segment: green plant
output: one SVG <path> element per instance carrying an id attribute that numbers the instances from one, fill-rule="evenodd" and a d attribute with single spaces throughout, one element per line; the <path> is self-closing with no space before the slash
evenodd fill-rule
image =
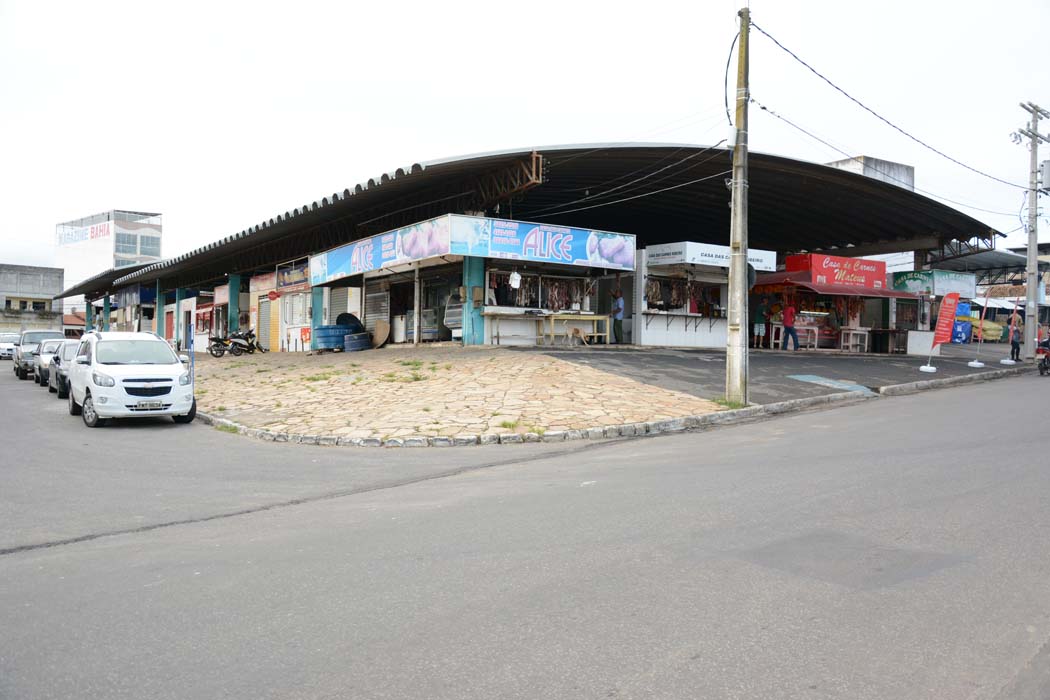
<path id="1" fill-rule="evenodd" d="M 219 425 L 215 428 L 221 432 L 232 433 L 238 433 L 238 427 L 231 425 Z"/>
<path id="2" fill-rule="evenodd" d="M 217 411 L 221 412 L 225 412 L 227 410 L 225 406 L 218 406 L 217 409 Z"/>
<path id="3" fill-rule="evenodd" d="M 405 367 L 410 367 L 418 369 L 423 366 L 423 362 L 419 360 L 399 360 L 398 364 Z"/>
<path id="4" fill-rule="evenodd" d="M 746 404 L 740 402 L 727 400 L 723 398 L 716 398 L 711 400 L 724 408 L 733 410 L 745 408 Z"/>
<path id="5" fill-rule="evenodd" d="M 500 427 L 510 430 L 514 430 L 519 426 L 519 421 L 515 420 L 516 421 L 505 421 L 500 422 Z"/>
<path id="6" fill-rule="evenodd" d="M 528 431 L 542 436 L 546 433 L 546 428 L 534 425 L 528 426 Z"/>
<path id="7" fill-rule="evenodd" d="M 276 401 L 274 405 L 275 408 L 281 408 L 283 405 L 281 401 Z"/>
<path id="8" fill-rule="evenodd" d="M 265 368 L 258 368 L 257 370 L 256 368 L 256 373 L 266 373 L 272 371 L 271 369 Z"/>
<path id="9" fill-rule="evenodd" d="M 429 407 L 424 407 L 423 406 L 422 411 L 427 412 L 431 412 L 432 409 Z"/>
<path id="10" fill-rule="evenodd" d="M 326 381 L 330 379 L 334 376 L 334 373 L 318 373 L 320 374 L 310 375 L 303 378 L 304 381 L 313 382 L 317 382 Z"/>
<path id="11" fill-rule="evenodd" d="M 447 363 L 444 365 L 444 369 L 446 370 L 450 370 L 452 369 L 452 365 L 451 363 Z"/>
<path id="12" fill-rule="evenodd" d="M 417 371 L 413 371 L 409 378 L 409 381 L 416 382 L 427 379 L 427 377 L 421 374 Z"/>

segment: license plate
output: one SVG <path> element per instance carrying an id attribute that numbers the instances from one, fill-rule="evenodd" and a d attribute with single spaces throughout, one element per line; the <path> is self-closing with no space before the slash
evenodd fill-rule
<path id="1" fill-rule="evenodd" d="M 163 401 L 140 401 L 136 404 L 138 409 L 159 409 L 163 407 Z"/>

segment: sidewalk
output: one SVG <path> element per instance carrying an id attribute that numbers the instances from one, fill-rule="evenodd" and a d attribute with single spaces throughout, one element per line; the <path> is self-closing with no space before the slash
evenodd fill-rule
<path id="1" fill-rule="evenodd" d="M 198 408 L 203 412 L 247 426 L 277 433 L 377 440 L 402 439 L 408 442 L 435 436 L 464 441 L 496 441 L 501 434 L 517 434 L 534 440 L 546 434 L 673 419 L 719 411 L 719 405 L 693 394 L 667 389 L 541 353 L 519 353 L 497 348 L 422 347 L 413 349 L 398 348 L 308 356 L 301 354 L 275 353 L 216 358 L 200 355 L 196 359 Z"/>

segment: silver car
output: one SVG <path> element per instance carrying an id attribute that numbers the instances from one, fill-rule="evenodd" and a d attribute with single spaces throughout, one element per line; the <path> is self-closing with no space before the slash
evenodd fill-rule
<path id="1" fill-rule="evenodd" d="M 19 333 L 0 333 L 0 359 L 12 359 L 14 355 L 15 344 L 19 341 Z"/>
<path id="2" fill-rule="evenodd" d="M 54 354 L 62 345 L 66 341 L 55 339 L 41 341 L 38 349 L 34 354 L 34 381 L 41 387 L 48 386 L 48 374 L 51 361 Z"/>
<path id="3" fill-rule="evenodd" d="M 68 373 L 70 366 L 74 363 L 80 343 L 79 339 L 64 340 L 61 346 L 52 356 L 47 373 L 47 385 L 50 393 L 57 393 L 58 399 L 67 399 L 69 387 Z"/>

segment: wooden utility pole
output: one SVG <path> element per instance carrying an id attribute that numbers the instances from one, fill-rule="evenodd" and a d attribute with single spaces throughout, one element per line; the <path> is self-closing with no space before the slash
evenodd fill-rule
<path id="1" fill-rule="evenodd" d="M 744 405 L 748 403 L 748 341 L 749 335 L 748 318 L 748 144 L 749 60 L 748 56 L 749 10 L 745 7 L 739 11 L 740 27 L 736 100 L 736 132 L 733 156 L 732 180 L 731 219 L 727 348 L 726 363 L 726 400 L 731 403 Z"/>

